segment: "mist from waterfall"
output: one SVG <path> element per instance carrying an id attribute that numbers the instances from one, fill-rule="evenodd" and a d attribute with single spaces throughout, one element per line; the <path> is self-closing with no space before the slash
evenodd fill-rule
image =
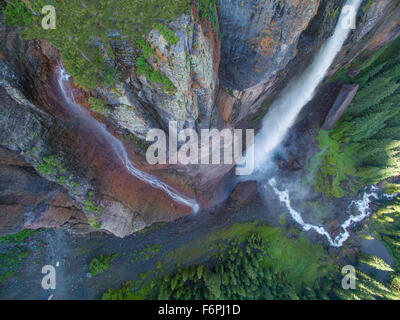
<path id="1" fill-rule="evenodd" d="M 152 175 L 137 169 L 130 160 L 125 147 L 121 141 L 115 137 L 107 130 L 106 126 L 100 123 L 86 113 L 81 106 L 70 99 L 67 94 L 65 87 L 65 82 L 69 80 L 70 76 L 68 75 L 63 67 L 59 67 L 57 76 L 59 86 L 64 98 L 68 104 L 73 113 L 82 117 L 96 130 L 98 130 L 101 135 L 109 145 L 128 171 L 132 175 L 155 188 L 164 191 L 173 200 L 192 208 L 193 212 L 197 213 L 199 209 L 199 204 L 194 200 L 182 195 L 176 190 Z"/>
<path id="2" fill-rule="evenodd" d="M 246 157 L 252 157 L 254 154 L 254 167 L 256 172 L 259 171 L 263 172 L 269 164 L 274 150 L 281 144 L 289 129 L 294 123 L 298 115 L 304 106 L 313 98 L 316 89 L 326 75 L 337 54 L 341 49 L 351 30 L 347 22 L 352 19 L 356 19 L 356 14 L 360 5 L 363 0 L 347 0 L 346 4 L 344 8 L 355 8 L 352 11 L 342 10 L 333 35 L 324 43 L 308 68 L 297 78 L 290 82 L 286 88 L 281 92 L 269 108 L 268 112 L 262 121 L 262 126 L 260 130 L 256 135 L 254 143 L 246 153 Z"/>

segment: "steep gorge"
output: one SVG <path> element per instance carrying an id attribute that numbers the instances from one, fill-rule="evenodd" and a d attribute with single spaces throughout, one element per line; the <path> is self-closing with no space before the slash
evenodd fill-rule
<path id="1" fill-rule="evenodd" d="M 179 40 L 171 42 L 157 27 L 148 33 L 140 46 L 129 40 L 109 40 L 113 58 L 103 49 L 104 59 L 118 69 L 121 78 L 113 87 L 100 86 L 91 90 L 79 88 L 72 80 L 68 81 L 69 95 L 84 108 L 88 117 L 93 117 L 116 138 L 127 146 L 128 156 L 142 171 L 157 177 L 161 181 L 189 199 L 197 198 L 202 208 L 210 208 L 229 179 L 234 165 L 148 165 L 144 160 L 143 139 L 150 128 L 160 128 L 167 131 L 169 121 L 177 121 L 178 129 L 193 128 L 198 132 L 206 128 L 259 128 L 263 117 L 273 99 L 292 78 L 306 69 L 312 57 L 333 32 L 344 1 L 311 0 L 303 1 L 258 1 L 221 0 L 211 3 L 207 15 L 194 5 L 191 11 L 181 14 L 168 24 L 168 28 Z M 49 185 L 46 190 L 26 190 L 26 196 L 33 198 L 28 207 L 11 201 L 17 190 L 12 190 L 1 197 L 6 213 L 5 223 L 0 222 L 0 233 L 15 232 L 25 227 L 60 226 L 71 220 L 71 215 L 55 223 L 46 219 L 47 210 L 39 210 L 44 198 L 48 199 L 55 189 L 70 196 L 62 206 L 69 207 L 75 206 L 80 227 L 88 217 L 94 226 L 123 237 L 160 221 L 171 221 L 192 213 L 192 209 L 173 200 L 168 194 L 130 175 L 121 163 L 116 162 L 115 155 L 108 144 L 80 117 L 74 117 L 65 110 L 57 80 L 57 68 L 63 61 L 56 47 L 46 40 L 21 40 L 20 30 L 1 24 L 1 70 L 2 102 L 0 106 L 0 142 L 2 152 L 22 158 L 37 180 Z M 400 5 L 396 0 L 364 1 L 357 16 L 357 27 L 351 34 L 328 71 L 330 77 L 341 67 L 360 57 L 365 58 L 399 35 Z M 137 65 L 140 57 L 145 57 L 147 66 L 165 76 L 161 82 L 156 82 L 138 71 Z M 331 104 L 322 102 L 306 110 L 311 114 L 320 112 L 322 120 L 328 114 Z M 90 98 L 99 99 L 107 108 L 94 113 Z M 18 223 L 8 222 L 9 212 L 19 211 Z M 318 119 L 308 123 L 302 130 L 321 125 Z M 327 101 L 335 99 L 336 90 L 330 90 Z M 317 97 L 327 89 L 325 85 L 318 88 Z M 40 224 L 31 224 L 33 214 Z M 102 49 L 108 45 L 99 42 L 98 46 Z M 10 166 L 6 170 L 21 170 Z"/>

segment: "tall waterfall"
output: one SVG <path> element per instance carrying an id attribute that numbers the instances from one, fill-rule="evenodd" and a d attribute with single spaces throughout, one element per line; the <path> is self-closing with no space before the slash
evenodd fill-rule
<path id="1" fill-rule="evenodd" d="M 345 8 L 350 10 L 342 10 L 341 14 L 334 33 L 322 46 L 311 64 L 300 77 L 291 82 L 279 95 L 272 104 L 262 122 L 262 127 L 255 139 L 254 143 L 250 148 L 254 148 L 247 153 L 248 158 L 254 155 L 254 167 L 256 171 L 262 171 L 269 162 L 274 150 L 279 146 L 286 135 L 288 130 L 293 124 L 301 110 L 313 97 L 316 89 L 325 76 L 336 56 L 342 47 L 350 32 L 348 21 L 355 21 L 357 12 L 362 0 L 347 0 Z"/>
<path id="2" fill-rule="evenodd" d="M 340 51 L 351 30 L 348 21 L 356 21 L 356 15 L 363 0 L 347 0 L 346 4 L 341 13 L 333 35 L 324 43 L 311 64 L 300 77 L 292 81 L 279 95 L 270 107 L 268 112 L 262 122 L 262 127 L 255 139 L 254 144 L 249 148 L 255 148 L 247 153 L 247 157 L 254 155 L 254 165 L 256 172 L 263 173 L 270 167 L 273 151 L 280 145 L 302 109 L 313 97 L 317 86 L 321 83 L 339 51 Z M 325 236 L 332 247 L 340 247 L 350 236 L 348 230 L 352 225 L 365 219 L 370 213 L 369 206 L 373 198 L 378 199 L 376 187 L 372 187 L 370 192 L 365 192 L 362 200 L 352 201 L 349 206 L 347 212 L 349 215 L 348 219 L 341 224 L 343 231 L 333 239 L 325 227 L 309 224 L 304 221 L 300 212 L 296 211 L 292 206 L 290 201 L 289 194 L 287 190 L 282 191 L 278 188 L 276 179 L 272 178 L 265 182 L 268 178 L 258 174 L 257 178 L 263 180 L 265 189 L 269 186 L 279 198 L 280 202 L 285 205 L 294 221 L 295 221 L 306 231 L 313 230 L 319 234 Z M 350 210 L 354 205 L 360 213 L 357 215 L 351 215 Z"/>
<path id="3" fill-rule="evenodd" d="M 199 204 L 194 200 L 182 195 L 176 190 L 152 175 L 137 169 L 130 160 L 125 147 L 121 141 L 115 137 L 107 130 L 105 126 L 86 114 L 80 105 L 71 100 L 66 93 L 65 84 L 70 78 L 63 67 L 59 67 L 58 83 L 64 98 L 70 108 L 70 111 L 84 118 L 94 129 L 98 131 L 104 139 L 110 146 L 116 155 L 118 157 L 130 174 L 150 185 L 155 188 L 164 191 L 172 199 L 177 202 L 192 208 L 193 212 L 197 213 L 199 209 Z"/>

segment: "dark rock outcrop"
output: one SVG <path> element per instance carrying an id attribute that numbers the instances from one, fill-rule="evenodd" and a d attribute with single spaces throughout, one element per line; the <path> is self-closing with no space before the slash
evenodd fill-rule
<path id="1" fill-rule="evenodd" d="M 229 200 L 235 204 L 240 206 L 243 205 L 250 203 L 256 197 L 257 191 L 257 182 L 255 181 L 245 181 L 247 182 L 242 182 L 237 185 L 232 192 L 230 196 Z"/>
<path id="2" fill-rule="evenodd" d="M 73 232 L 79 230 L 80 234 L 85 230 L 89 231 L 90 229 L 85 216 L 82 211 L 75 207 L 68 195 L 62 187 L 39 176 L 31 165 L 25 161 L 23 156 L 15 152 L 0 147 L 0 235 L 5 234 L 18 232 L 26 228 L 36 229 L 44 227 L 50 227 L 54 228 L 67 227 Z"/>
<path id="3" fill-rule="evenodd" d="M 220 26 L 223 37 L 222 52 L 221 81 L 225 87 L 243 91 L 261 83 L 266 83 L 275 75 L 284 69 L 289 61 L 296 55 L 298 39 L 316 13 L 319 5 L 319 0 L 312 0 L 294 1 L 290 0 L 278 1 L 271 0 L 267 1 L 252 0 L 248 1 L 236 0 L 220 0 L 217 5 L 220 18 Z"/>
<path id="4" fill-rule="evenodd" d="M 323 130 L 331 130 L 347 109 L 351 103 L 355 96 L 359 88 L 358 83 L 353 85 L 343 85 L 343 86 L 338 95 L 328 114 L 322 127 Z"/>

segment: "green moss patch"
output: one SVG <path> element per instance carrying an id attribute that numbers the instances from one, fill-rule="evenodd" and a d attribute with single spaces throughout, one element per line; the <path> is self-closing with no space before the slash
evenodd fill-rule
<path id="1" fill-rule="evenodd" d="M 100 255 L 92 259 L 89 265 L 89 272 L 90 272 L 92 276 L 94 276 L 108 270 L 111 266 L 112 262 L 117 258 L 118 254 L 114 254 L 110 256 L 104 255 Z"/>

